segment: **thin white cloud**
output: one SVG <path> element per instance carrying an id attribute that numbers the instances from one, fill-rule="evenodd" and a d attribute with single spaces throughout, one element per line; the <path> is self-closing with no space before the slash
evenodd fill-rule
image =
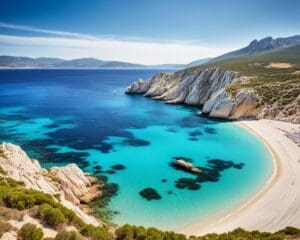
<path id="1" fill-rule="evenodd" d="M 147 64 L 182 63 L 187 63 L 194 60 L 203 58 L 216 56 L 228 51 L 229 49 L 210 47 L 204 46 L 200 44 L 178 41 L 144 41 L 97 37 L 90 35 L 68 32 L 50 30 L 31 27 L 29 26 L 15 25 L 4 23 L 0 23 L 0 27 L 33 32 L 45 33 L 55 35 L 55 37 L 44 37 L 22 36 L 0 34 L 0 54 L 17 55 L 22 47 L 22 53 L 28 53 L 27 56 L 36 57 L 44 56 L 65 58 L 66 59 L 86 57 L 93 57 L 106 60 L 116 60 Z M 3 44 L 9 46 L 9 53 L 3 49 Z"/>
<path id="2" fill-rule="evenodd" d="M 97 38 L 91 35 L 78 33 L 62 31 L 51 30 L 33 27 L 31 26 L 22 25 L 18 25 L 1 22 L 0 23 L 0 28 L 4 28 L 18 30 L 31 32 L 35 32 L 48 34 L 67 37 L 72 37 L 86 39 L 95 39 Z"/>

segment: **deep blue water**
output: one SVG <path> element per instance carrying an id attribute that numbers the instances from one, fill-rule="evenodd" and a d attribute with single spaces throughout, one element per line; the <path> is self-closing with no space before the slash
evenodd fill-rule
<path id="1" fill-rule="evenodd" d="M 141 96 L 124 94 L 125 87 L 131 82 L 140 78 L 147 78 L 155 74 L 158 70 L 0 70 L 0 140 L 16 143 L 29 153 L 30 157 L 38 159 L 44 167 L 48 168 L 54 165 L 64 165 L 71 162 L 75 162 L 86 171 L 96 175 L 106 176 L 109 183 L 117 183 L 120 189 L 104 209 L 115 212 L 112 219 L 117 224 L 129 223 L 149 226 L 153 225 L 165 229 L 181 229 L 190 224 L 210 217 L 230 209 L 235 205 L 240 204 L 261 188 L 271 172 L 271 158 L 264 146 L 257 138 L 243 128 L 233 123 L 203 118 L 196 114 L 200 109 L 178 105 L 170 105 Z M 200 177 L 173 168 L 170 164 L 177 157 L 185 157 L 205 171 Z M 154 188 L 160 195 L 162 199 L 148 201 L 138 193 L 146 187 Z M 126 168 L 122 170 L 113 170 L 112 165 L 121 164 Z"/>

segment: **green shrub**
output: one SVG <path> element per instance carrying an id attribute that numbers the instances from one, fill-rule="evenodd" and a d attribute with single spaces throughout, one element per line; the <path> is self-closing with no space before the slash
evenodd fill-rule
<path id="1" fill-rule="evenodd" d="M 26 223 L 28 224 L 23 225 L 21 229 L 17 232 L 18 240 L 41 240 L 43 237 L 43 233 L 42 229 L 37 227 L 36 225 L 30 223 Z"/>
<path id="2" fill-rule="evenodd" d="M 61 231 L 56 235 L 55 240 L 82 240 L 84 239 L 78 232 L 74 231 L 69 231 L 63 230 Z"/>
<path id="3" fill-rule="evenodd" d="M 295 236 L 300 236 L 300 229 L 299 229 L 292 227 L 287 227 L 284 229 L 279 231 L 279 233 L 282 233 L 286 235 Z"/>
<path id="4" fill-rule="evenodd" d="M 143 227 L 139 226 L 131 226 L 127 224 L 117 229 L 116 232 L 117 239 L 122 240 L 185 240 L 187 239 L 185 235 L 172 232 L 168 232 L 161 231 L 155 228 L 151 227 L 147 229 Z"/>
<path id="5" fill-rule="evenodd" d="M 45 221 L 48 224 L 52 226 L 57 226 L 67 221 L 64 214 L 63 214 L 59 208 L 54 208 L 50 205 L 47 203 L 43 203 L 43 204 L 39 206 L 39 214 L 41 218 L 41 220 Z"/>
<path id="6" fill-rule="evenodd" d="M 11 187 L 24 186 L 24 182 L 20 181 L 17 181 L 13 179 L 5 177 L 1 177 L 0 175 L 0 186 L 5 187 Z"/>
<path id="7" fill-rule="evenodd" d="M 87 237 L 92 240 L 100 240 L 98 239 L 105 240 L 112 240 L 113 238 L 111 233 L 110 233 L 105 229 L 101 227 L 96 227 L 92 225 L 88 224 L 90 225 L 86 225 L 81 229 L 80 233 L 84 236 Z"/>

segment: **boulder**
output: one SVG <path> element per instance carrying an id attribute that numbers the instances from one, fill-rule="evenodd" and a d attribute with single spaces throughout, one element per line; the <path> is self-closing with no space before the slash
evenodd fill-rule
<path id="1" fill-rule="evenodd" d="M 201 173 L 202 171 L 198 168 L 193 165 L 193 164 L 186 161 L 182 159 L 177 159 L 174 163 L 175 166 L 187 171 L 191 172 L 192 173 Z"/>

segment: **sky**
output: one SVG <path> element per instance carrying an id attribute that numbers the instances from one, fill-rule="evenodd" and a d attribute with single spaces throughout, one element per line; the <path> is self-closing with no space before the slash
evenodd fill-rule
<path id="1" fill-rule="evenodd" d="M 198 59 L 217 56 L 226 52 L 246 46 L 250 41 L 268 36 L 283 37 L 300 34 L 300 0 L 125 0 L 13 0 L 0 0 L 0 55 L 7 55 L 37 57 L 56 57 L 66 59 L 92 57 L 104 60 L 117 60 L 145 64 L 186 63 Z"/>

